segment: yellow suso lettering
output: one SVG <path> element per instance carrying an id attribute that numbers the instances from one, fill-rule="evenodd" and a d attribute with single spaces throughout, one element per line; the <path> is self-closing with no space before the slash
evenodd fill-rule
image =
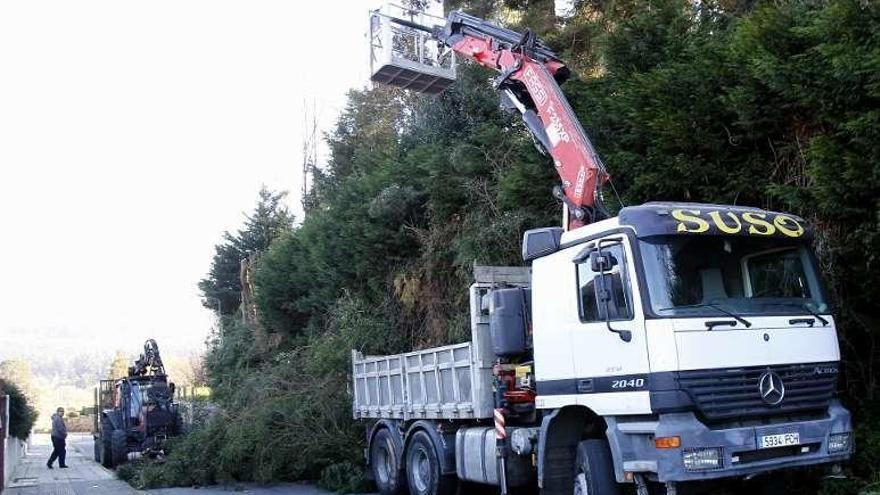
<path id="1" fill-rule="evenodd" d="M 672 217 L 680 222 L 677 227 L 677 232 L 682 233 L 702 233 L 709 230 L 709 223 L 705 220 L 694 215 L 700 215 L 700 210 L 672 210 Z M 688 222 L 694 224 L 690 229 L 684 222 Z"/>
<path id="2" fill-rule="evenodd" d="M 803 226 L 795 219 L 787 215 L 777 215 L 774 219 L 774 226 L 783 234 L 790 237 L 799 237 L 803 235 L 805 230 Z"/>
<path id="3" fill-rule="evenodd" d="M 732 227 L 727 225 L 722 218 L 720 213 L 717 211 L 708 212 L 709 217 L 711 218 L 718 229 L 723 232 L 729 234 L 736 234 L 742 231 L 742 224 L 739 218 L 733 212 L 726 212 L 726 214 L 736 225 Z"/>
<path id="4" fill-rule="evenodd" d="M 751 224 L 748 230 L 749 234 L 760 235 L 771 235 L 775 233 L 776 229 L 774 225 L 764 220 L 767 216 L 762 213 L 743 213 L 743 219 L 747 222 Z"/>

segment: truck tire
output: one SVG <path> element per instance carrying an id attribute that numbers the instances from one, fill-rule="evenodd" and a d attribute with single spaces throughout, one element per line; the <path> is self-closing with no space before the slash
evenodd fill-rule
<path id="1" fill-rule="evenodd" d="M 114 466 L 118 466 L 127 462 L 128 458 L 127 443 L 127 435 L 125 431 L 118 429 L 112 431 L 111 438 L 111 444 L 112 462 Z"/>
<path id="2" fill-rule="evenodd" d="M 423 431 L 417 431 L 412 437 L 406 450 L 406 472 L 410 495 L 452 495 L 456 487 L 456 480 L 454 476 L 443 475 L 437 450 L 428 434 Z"/>
<path id="3" fill-rule="evenodd" d="M 96 435 L 93 434 L 93 439 L 94 461 L 100 464 L 101 460 L 101 451 L 100 453 L 101 445 L 100 438 Z"/>
<path id="4" fill-rule="evenodd" d="M 597 439 L 591 439 L 580 442 L 577 449 L 577 458 L 575 466 L 575 475 L 573 491 L 573 495 L 620 495 L 620 487 L 617 483 L 615 478 L 611 453 L 606 441 Z"/>
<path id="5" fill-rule="evenodd" d="M 404 488 L 406 483 L 405 472 L 391 432 L 386 428 L 381 428 L 376 434 L 370 445 L 370 463 L 375 483 L 381 495 L 401 495 L 405 492 Z"/>
<path id="6" fill-rule="evenodd" d="M 100 462 L 105 468 L 112 469 L 115 467 L 112 455 L 112 444 L 111 435 L 113 430 L 108 421 L 103 421 L 98 445 L 100 456 Z"/>

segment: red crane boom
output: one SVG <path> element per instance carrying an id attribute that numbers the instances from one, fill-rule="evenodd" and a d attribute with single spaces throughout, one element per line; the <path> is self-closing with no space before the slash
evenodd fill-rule
<path id="1" fill-rule="evenodd" d="M 564 223 L 569 230 L 580 227 L 606 215 L 601 199 L 601 186 L 610 179 L 595 149 L 574 113 L 559 85 L 570 76 L 570 71 L 545 44 L 528 31 L 523 34 L 495 26 L 483 20 L 461 12 L 451 12 L 444 26 L 427 27 L 404 19 L 393 19 L 397 24 L 428 32 L 441 43 L 459 55 L 500 73 L 493 84 L 502 94 L 502 104 L 509 109 L 517 109 L 540 149 L 551 157 L 562 184 L 554 190 L 554 194 L 564 205 L 565 216 Z"/>

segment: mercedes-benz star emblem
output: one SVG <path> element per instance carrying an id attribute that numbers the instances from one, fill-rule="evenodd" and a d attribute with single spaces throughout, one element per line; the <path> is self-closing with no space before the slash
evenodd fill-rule
<path id="1" fill-rule="evenodd" d="M 763 401 L 769 405 L 774 406 L 782 402 L 785 395 L 785 389 L 784 384 L 780 376 L 773 372 L 768 370 L 759 378 L 759 390 Z"/>

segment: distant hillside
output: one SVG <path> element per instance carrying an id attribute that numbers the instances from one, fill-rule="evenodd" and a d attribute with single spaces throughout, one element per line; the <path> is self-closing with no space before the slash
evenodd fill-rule
<path id="1" fill-rule="evenodd" d="M 131 363 L 140 353 L 142 343 L 132 343 L 114 348 L 106 343 L 100 348 L 90 349 L 82 337 L 72 332 L 45 330 L 22 335 L 11 335 L 5 332 L 0 337 L 0 363 L 7 360 L 22 360 L 29 366 L 30 376 L 24 379 L 33 397 L 35 406 L 40 414 L 36 428 L 41 429 L 48 427 L 50 416 L 58 406 L 67 408 L 72 416 L 81 409 L 92 405 L 95 386 L 98 380 L 107 378 L 111 362 L 117 349 L 122 351 Z M 172 380 L 181 385 L 190 385 L 201 373 L 197 371 L 199 358 L 195 351 L 181 352 L 165 351 L 163 355 L 167 370 Z"/>

